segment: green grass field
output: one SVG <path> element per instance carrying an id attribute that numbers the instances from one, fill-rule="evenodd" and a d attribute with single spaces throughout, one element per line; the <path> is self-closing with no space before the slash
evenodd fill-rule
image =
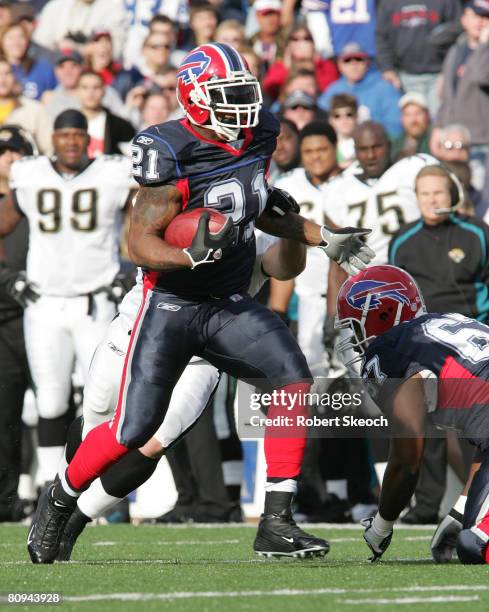
<path id="1" fill-rule="evenodd" d="M 329 538 L 331 550 L 324 560 L 267 560 L 256 558 L 251 548 L 255 531 L 253 527 L 223 527 L 103 526 L 88 528 L 82 536 L 70 562 L 43 566 L 30 564 L 25 547 L 27 527 L 0 525 L 0 592 L 61 592 L 64 597 L 62 611 L 135 610 L 150 612 L 156 610 L 208 611 L 263 610 L 267 612 L 307 610 L 393 610 L 400 606 L 406 610 L 489 611 L 489 570 L 488 566 L 434 565 L 428 552 L 431 530 L 396 528 L 394 540 L 383 562 L 373 565 L 366 561 L 368 552 L 358 528 L 315 528 L 314 533 Z M 32 610 L 36 605 L 14 607 Z"/>

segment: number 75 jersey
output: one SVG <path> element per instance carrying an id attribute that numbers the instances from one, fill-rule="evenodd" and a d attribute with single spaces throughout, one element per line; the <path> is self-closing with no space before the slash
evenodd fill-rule
<path id="1" fill-rule="evenodd" d="M 437 160 L 429 155 L 419 154 L 401 160 L 386 170 L 380 178 L 363 180 L 360 176 L 364 173 L 357 161 L 338 177 L 330 181 L 323 190 L 324 213 L 339 227 L 361 227 L 373 229 L 367 237 L 367 244 L 377 253 L 371 265 L 380 265 L 388 262 L 388 245 L 393 235 L 401 225 L 417 220 L 420 215 L 415 193 L 415 179 L 419 171 L 426 165 L 438 164 Z"/>
<path id="2" fill-rule="evenodd" d="M 111 284 L 119 269 L 119 243 L 122 216 L 121 211 L 125 205 L 130 188 L 135 186 L 131 177 L 131 162 L 122 156 L 101 156 L 92 162 L 81 172 L 70 177 L 59 175 L 48 156 L 22 158 L 11 166 L 10 187 L 20 211 L 27 217 L 29 225 L 29 243 L 27 259 L 27 277 L 38 286 L 42 295 L 70 297 L 89 293 Z"/>

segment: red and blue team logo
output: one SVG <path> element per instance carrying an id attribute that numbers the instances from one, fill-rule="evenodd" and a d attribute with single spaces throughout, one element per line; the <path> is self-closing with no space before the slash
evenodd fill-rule
<path id="1" fill-rule="evenodd" d="M 202 51 L 199 50 L 188 55 L 185 59 L 183 64 L 181 65 L 177 74 L 177 79 L 181 79 L 186 86 L 192 82 L 191 76 L 198 78 L 207 69 L 212 59 Z"/>
<path id="2" fill-rule="evenodd" d="M 368 295 L 372 294 L 368 308 L 370 310 L 378 308 L 381 304 L 383 298 L 389 298 L 409 306 L 410 301 L 406 294 L 407 288 L 400 282 L 386 282 L 371 280 L 363 280 L 353 284 L 346 296 L 346 300 L 349 305 L 354 308 L 360 310 L 364 308 Z"/>

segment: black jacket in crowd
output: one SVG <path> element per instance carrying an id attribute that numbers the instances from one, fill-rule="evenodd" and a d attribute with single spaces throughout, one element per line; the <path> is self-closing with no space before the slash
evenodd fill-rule
<path id="1" fill-rule="evenodd" d="M 413 276 L 421 289 L 428 311 L 433 312 L 453 312 L 465 315 L 487 323 L 489 318 L 489 226 L 479 219 L 455 213 L 452 213 L 447 220 L 436 226 L 428 226 L 421 220 L 403 225 L 392 238 L 389 248 L 389 263 L 405 270 Z"/>

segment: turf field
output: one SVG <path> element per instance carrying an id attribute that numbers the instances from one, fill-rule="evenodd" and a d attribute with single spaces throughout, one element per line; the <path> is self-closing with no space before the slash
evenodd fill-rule
<path id="1" fill-rule="evenodd" d="M 429 554 L 429 543 L 432 529 L 396 529 L 395 537 L 384 561 L 374 565 L 366 561 L 367 553 L 359 528 L 315 527 L 314 532 L 329 539 L 332 551 L 322 560 L 265 560 L 255 557 L 251 549 L 255 527 L 228 527 L 100 526 L 88 528 L 81 538 L 70 563 L 41 566 L 30 565 L 25 547 L 27 527 L 0 525 L 0 592 L 61 592 L 65 598 L 60 611 L 138 610 L 148 612 L 157 610 L 208 611 L 263 610 L 267 612 L 309 610 L 380 610 L 391 612 L 401 605 L 403 610 L 489 611 L 489 567 L 462 566 L 455 562 L 441 566 L 432 564 Z M 36 605 L 14 607 L 32 610 Z"/>

